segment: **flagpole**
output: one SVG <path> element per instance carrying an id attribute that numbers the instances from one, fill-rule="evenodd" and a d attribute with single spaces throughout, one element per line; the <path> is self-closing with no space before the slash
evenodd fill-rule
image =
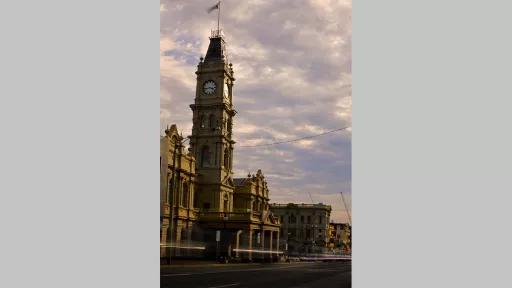
<path id="1" fill-rule="evenodd" d="M 220 35 L 220 30 L 219 26 L 220 20 L 220 13 L 221 1 L 219 1 L 218 6 L 218 24 L 217 28 L 218 28 L 217 30 Z"/>

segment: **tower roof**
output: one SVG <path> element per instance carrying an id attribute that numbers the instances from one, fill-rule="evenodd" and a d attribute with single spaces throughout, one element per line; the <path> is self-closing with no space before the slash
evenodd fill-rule
<path id="1" fill-rule="evenodd" d="M 210 37 L 210 41 L 208 49 L 205 57 L 204 62 L 223 61 L 227 55 L 225 46 L 225 42 L 223 38 L 222 34 L 220 30 L 215 30 L 213 31 L 212 32 L 212 36 Z"/>

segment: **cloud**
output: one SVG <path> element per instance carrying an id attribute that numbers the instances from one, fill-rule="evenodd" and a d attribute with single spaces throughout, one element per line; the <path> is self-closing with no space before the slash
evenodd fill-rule
<path id="1" fill-rule="evenodd" d="M 239 178 L 261 169 L 268 179 L 271 201 L 284 203 L 301 201 L 305 203 L 320 202 L 333 205 L 333 218 L 338 221 L 345 221 L 347 217 L 342 213 L 340 191 L 351 192 L 351 129 L 287 144 L 250 148 L 240 146 L 256 145 L 289 140 L 321 133 L 338 128 L 352 126 L 352 102 L 351 1 L 321 0 L 274 1 L 270 0 L 250 0 L 246 1 L 222 1 L 221 26 L 226 36 L 228 53 L 235 72 L 235 81 L 233 102 L 238 113 L 234 120 L 234 138 L 236 142 L 234 154 L 234 171 Z M 217 26 L 217 13 L 205 13 L 211 3 L 197 0 L 181 1 L 161 0 L 161 42 L 160 55 L 161 77 L 161 127 L 176 123 L 185 136 L 191 134 L 192 113 L 189 107 L 195 96 L 196 81 L 195 74 L 199 58 L 207 52 L 209 32 Z"/>

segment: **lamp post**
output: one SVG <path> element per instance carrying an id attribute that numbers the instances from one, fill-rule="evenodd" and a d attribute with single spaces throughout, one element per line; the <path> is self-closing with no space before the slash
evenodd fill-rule
<path id="1" fill-rule="evenodd" d="M 223 219 L 223 234 L 226 235 L 226 223 L 228 220 L 229 219 L 227 214 L 224 214 Z M 229 249 L 230 247 L 229 243 L 226 241 L 224 241 L 226 250 L 226 255 L 224 256 L 228 256 L 230 253 Z M 225 236 L 226 240 L 229 237 Z"/>
<path id="2" fill-rule="evenodd" d="M 312 226 L 313 233 L 312 233 L 313 235 L 311 243 L 311 251 L 308 252 L 310 253 L 315 251 L 316 237 L 317 237 L 316 230 L 317 226 L 318 225 L 314 224 Z"/>
<path id="3" fill-rule="evenodd" d="M 288 232 L 287 234 L 286 241 L 285 252 L 286 250 L 286 256 L 288 259 L 289 255 L 289 241 L 291 233 L 292 232 Z"/>
<path id="4" fill-rule="evenodd" d="M 169 244 L 170 242 L 169 249 L 169 254 L 168 256 L 169 264 L 171 263 L 172 251 L 173 234 L 174 224 L 173 218 L 174 214 L 174 208 L 173 210 L 174 202 L 175 188 L 176 162 L 178 146 L 178 139 L 174 137 L 175 141 L 173 143 L 174 147 L 173 152 L 173 159 L 172 170 L 173 168 L 172 175 L 171 184 L 167 192 L 167 202 L 170 208 L 170 217 Z"/>
<path id="5" fill-rule="evenodd" d="M 227 220 L 228 222 L 228 218 L 227 214 L 224 214 L 223 219 L 223 228 L 222 233 L 221 232 L 220 230 L 217 230 L 216 241 L 216 257 L 217 261 L 220 261 L 220 246 L 221 234 L 225 235 L 226 225 Z M 225 246 L 224 244 L 223 246 Z"/>

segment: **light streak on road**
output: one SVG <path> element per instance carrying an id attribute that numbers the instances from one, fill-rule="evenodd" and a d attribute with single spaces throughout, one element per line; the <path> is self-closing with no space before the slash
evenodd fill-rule
<path id="1" fill-rule="evenodd" d="M 277 251 L 261 250 L 243 249 L 233 249 L 233 251 L 238 252 L 249 252 L 253 253 L 270 254 L 283 254 L 283 252 L 281 251 Z"/>
<path id="2" fill-rule="evenodd" d="M 168 244 L 160 244 L 160 247 L 169 248 L 187 249 L 188 250 L 204 250 L 207 248 L 203 246 L 180 246 Z"/>

